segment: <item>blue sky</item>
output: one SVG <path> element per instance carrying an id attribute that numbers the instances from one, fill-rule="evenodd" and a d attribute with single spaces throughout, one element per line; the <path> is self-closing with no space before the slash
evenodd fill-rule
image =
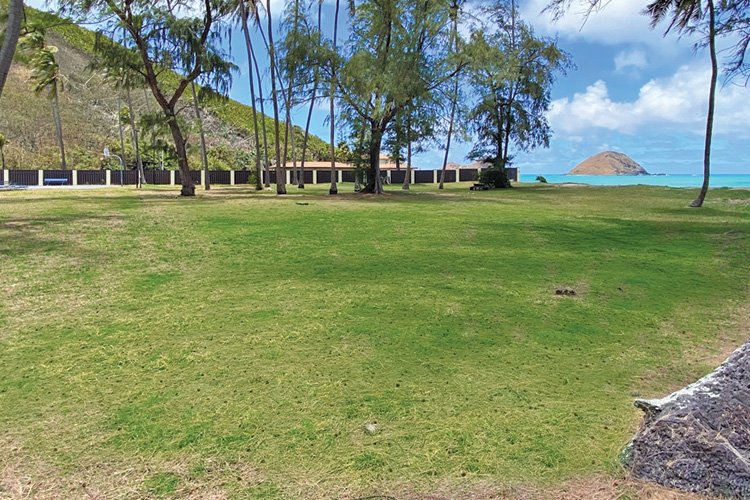
<path id="1" fill-rule="evenodd" d="M 524 19 L 534 27 L 537 34 L 556 38 L 560 47 L 571 54 L 576 68 L 557 80 L 552 92 L 553 103 L 548 117 L 554 132 L 549 148 L 518 154 L 515 162 L 525 173 L 564 173 L 589 156 L 610 149 L 626 153 L 653 173 L 699 173 L 702 168 L 704 132 L 710 66 L 707 51 L 693 51 L 693 40 L 680 38 L 673 34 L 663 37 L 663 27 L 652 30 L 646 17 L 640 14 L 648 0 L 611 0 L 603 10 L 593 13 L 584 24 L 584 0 L 573 0 L 573 7 L 563 19 L 553 24 L 548 14 L 540 14 L 548 0 L 517 0 Z M 727 84 L 719 89 L 712 160 L 715 173 L 750 173 L 750 126 L 750 89 Z M 231 90 L 231 98 L 250 103 L 242 34 L 236 29 L 231 45 L 234 61 L 240 68 Z M 437 149 L 417 155 L 414 162 L 419 168 L 439 168 L 444 152 Z M 327 138 L 326 110 L 322 105 L 313 113 L 312 132 Z M 460 143 L 452 147 L 450 162 L 467 163 L 465 156 L 472 145 Z M 325 0 L 323 12 L 324 28 L 331 32 L 333 13 L 333 0 Z M 346 2 L 342 2 L 340 36 L 346 36 Z M 299 109 L 294 116 L 295 123 L 303 125 L 307 110 Z M 271 0 L 275 19 L 279 15 L 283 0 Z M 30 0 L 30 5 L 40 5 L 44 0 Z"/>

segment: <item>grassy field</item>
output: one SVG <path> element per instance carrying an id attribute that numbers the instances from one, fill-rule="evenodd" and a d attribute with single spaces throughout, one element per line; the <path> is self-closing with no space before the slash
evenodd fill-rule
<path id="1" fill-rule="evenodd" d="M 283 198 L 236 188 L 218 189 L 194 199 L 180 199 L 172 189 L 0 192 L 0 496 L 119 497 L 352 497 L 380 494 L 415 497 L 428 492 L 457 496 L 495 491 L 544 491 L 578 478 L 622 476 L 617 457 L 642 418 L 631 402 L 637 395 L 660 396 L 708 372 L 746 335 L 750 252 L 750 191 L 714 190 L 703 210 L 685 208 L 695 193 L 661 188 L 521 187 L 513 190 L 474 193 L 455 185 L 442 194 L 425 185 L 408 194 L 396 189 L 379 198 L 345 195 L 332 199 L 319 187 Z M 559 287 L 575 288 L 576 297 L 556 296 Z"/>

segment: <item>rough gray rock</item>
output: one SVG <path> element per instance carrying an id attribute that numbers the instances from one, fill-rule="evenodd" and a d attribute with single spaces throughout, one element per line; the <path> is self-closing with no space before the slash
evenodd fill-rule
<path id="1" fill-rule="evenodd" d="M 625 450 L 624 459 L 635 477 L 686 491 L 725 497 L 750 499 L 750 341 L 732 354 L 719 368 L 697 382 L 660 400 L 640 400 L 634 403 L 646 413 L 642 428 Z"/>

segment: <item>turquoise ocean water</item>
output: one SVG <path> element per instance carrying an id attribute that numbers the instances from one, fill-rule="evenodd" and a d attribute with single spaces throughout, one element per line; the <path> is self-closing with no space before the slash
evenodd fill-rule
<path id="1" fill-rule="evenodd" d="M 575 183 L 600 186 L 617 186 L 638 185 L 661 186 L 683 188 L 697 188 L 701 186 L 703 178 L 699 175 L 681 174 L 641 176 L 570 176 L 562 174 L 526 174 L 522 173 L 521 178 L 522 182 L 529 182 L 533 183 L 538 175 L 544 176 L 549 183 Z M 744 188 L 750 188 L 750 174 L 712 174 L 710 184 L 712 188 L 721 187 Z"/>

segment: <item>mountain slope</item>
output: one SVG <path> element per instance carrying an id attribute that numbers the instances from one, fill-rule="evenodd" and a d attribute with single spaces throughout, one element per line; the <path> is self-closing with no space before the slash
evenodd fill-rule
<path id="1" fill-rule="evenodd" d="M 119 111 L 124 104 L 119 93 L 88 68 L 93 58 L 94 33 L 50 14 L 27 7 L 28 22 L 48 25 L 47 43 L 59 48 L 57 58 L 67 83 L 60 99 L 64 138 L 71 168 L 88 169 L 101 167 L 100 157 L 104 146 L 119 154 L 121 150 L 118 127 Z M 0 103 L 0 131 L 8 140 L 5 152 L 7 168 L 56 168 L 59 162 L 50 104 L 46 98 L 33 94 L 29 81 L 30 71 L 21 57 L 16 58 Z M 210 164 L 212 169 L 254 168 L 254 134 L 251 108 L 236 101 L 213 95 L 202 100 Z M 191 168 L 199 169 L 200 163 L 197 132 L 189 92 L 184 96 L 181 116 L 186 122 Z M 139 89 L 132 92 L 135 113 L 137 118 L 145 114 L 160 111 L 149 90 Z M 326 143 L 316 136 L 310 136 L 308 160 L 323 160 L 328 158 Z M 274 128 L 272 119 L 266 116 L 264 122 L 269 140 L 269 153 L 273 150 Z M 135 162 L 127 127 L 125 155 L 129 164 Z M 299 127 L 295 127 L 295 142 L 299 153 L 304 131 Z M 161 158 L 154 149 L 146 159 L 150 163 L 160 162 Z M 146 147 L 151 143 L 151 138 L 143 138 Z M 283 124 L 280 138 L 284 138 Z"/>

